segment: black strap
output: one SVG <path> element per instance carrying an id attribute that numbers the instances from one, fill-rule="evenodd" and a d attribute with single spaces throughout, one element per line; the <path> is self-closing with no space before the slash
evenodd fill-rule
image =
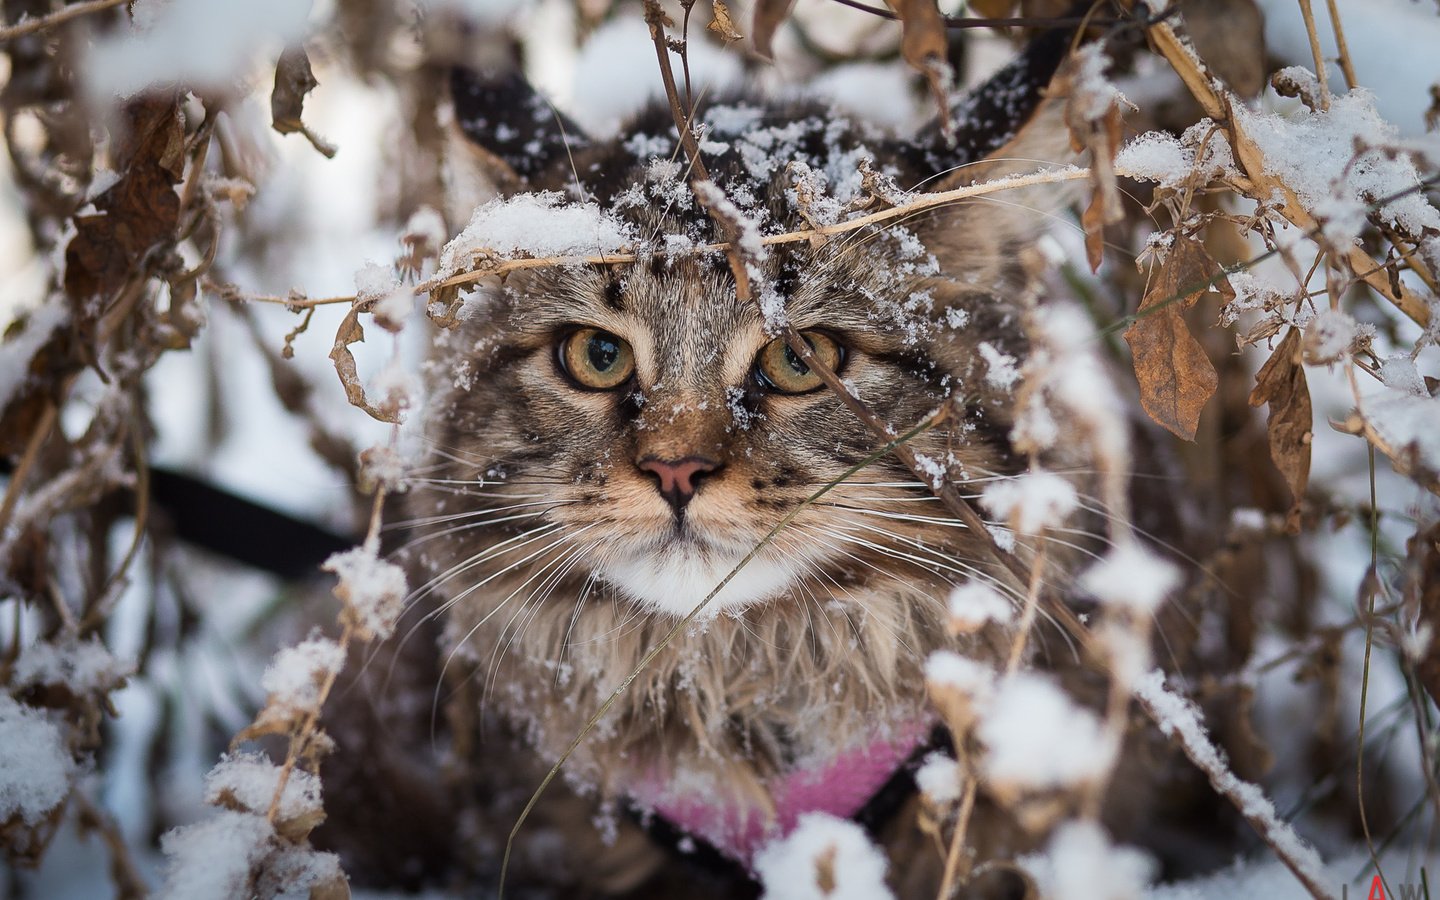
<path id="1" fill-rule="evenodd" d="M 152 468 L 149 473 L 151 500 L 165 514 L 178 538 L 190 544 L 287 579 L 315 574 L 319 565 L 331 554 L 354 546 L 356 539 L 342 536 L 309 522 L 298 519 L 229 492 L 192 476 L 160 468 Z"/>
<path id="2" fill-rule="evenodd" d="M 259 504 L 190 475 L 155 466 L 149 470 L 151 508 L 164 516 L 177 539 L 288 580 L 313 574 L 328 555 L 350 548 L 360 539 L 337 534 L 322 527 Z M 13 462 L 0 456 L 0 478 L 13 475 Z M 134 493 L 128 489 L 119 493 L 123 504 L 134 507 Z"/>

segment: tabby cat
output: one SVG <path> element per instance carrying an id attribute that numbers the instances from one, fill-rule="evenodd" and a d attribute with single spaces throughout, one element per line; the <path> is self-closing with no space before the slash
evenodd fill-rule
<path id="1" fill-rule="evenodd" d="M 520 836 L 511 885 L 651 896 L 754 893 L 747 875 L 757 849 L 813 809 L 862 820 L 892 854 L 892 882 L 901 896 L 934 895 L 941 855 L 915 827 L 915 797 L 905 782 L 919 755 L 945 742 L 925 698 L 924 660 L 946 647 L 982 660 L 1001 659 L 1011 637 L 995 628 L 961 638 L 947 633 L 945 601 L 954 584 L 980 578 L 1016 599 L 1024 594 L 984 549 L 776 335 L 782 315 L 873 411 L 900 430 L 947 413 L 912 443 L 935 470 L 970 492 L 1024 468 L 1010 446 L 1015 366 L 1026 356 L 1022 301 L 1035 295 L 1030 248 L 1044 219 L 1031 196 L 950 205 L 828 240 L 771 245 L 756 276 L 761 303 L 740 302 L 723 254 L 674 252 L 723 238 L 691 192 L 670 109 L 657 105 L 627 125 L 616 140 L 594 141 L 554 114 L 519 77 L 455 70 L 452 80 L 456 127 L 471 143 L 467 161 L 505 196 L 546 190 L 594 207 L 637 237 L 638 262 L 525 269 L 481 290 L 460 327 L 439 336 L 429 367 L 428 455 L 405 502 L 417 609 L 443 621 L 438 681 L 459 760 L 455 828 L 478 869 L 493 863 L 520 803 L 648 652 L 657 652 L 578 748 Z M 751 97 L 711 98 L 698 107 L 704 159 L 715 185 L 766 235 L 801 229 L 870 200 L 862 167 L 907 190 L 946 190 L 1023 157 L 1022 169 L 1071 159 L 1048 86 L 1070 37 L 1052 32 L 954 109 L 959 133 L 950 143 L 935 126 L 902 140 L 812 105 L 773 106 Z M 1000 826 L 976 828 L 981 856 L 1021 850 Z M 734 572 L 698 616 L 662 647 L 665 633 Z M 766 544 L 775 523 L 794 517 Z"/>

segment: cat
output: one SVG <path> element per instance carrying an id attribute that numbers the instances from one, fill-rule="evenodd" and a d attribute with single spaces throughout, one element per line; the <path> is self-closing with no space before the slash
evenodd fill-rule
<path id="1" fill-rule="evenodd" d="M 774 323 L 782 315 L 870 408 L 900 431 L 949 412 L 911 446 L 967 492 L 1025 468 L 1008 439 L 1014 413 L 1010 370 L 1027 356 L 1023 301 L 1036 293 L 1031 249 L 1045 222 L 1032 196 L 940 206 L 878 228 L 770 247 L 757 274 L 763 303 L 740 303 L 723 254 L 682 252 L 722 237 L 691 191 L 669 108 L 652 106 L 606 142 L 591 139 L 550 109 L 519 75 L 457 69 L 451 79 L 456 129 L 469 143 L 464 160 L 505 197 L 548 190 L 595 209 L 640 237 L 635 263 L 529 268 L 481 290 L 458 328 L 438 334 L 430 363 L 425 459 L 404 502 L 417 611 L 443 622 L 438 665 L 464 800 L 449 799 L 475 869 L 491 867 L 524 798 L 634 669 L 639 673 L 575 750 L 522 835 L 511 881 L 612 894 L 744 896 L 755 852 L 811 809 L 864 820 L 892 855 L 892 880 L 901 896 L 918 896 L 938 885 L 940 855 L 915 826 L 915 797 L 904 785 L 920 754 L 945 742 L 925 696 L 924 661 L 933 650 L 950 649 L 982 661 L 1002 660 L 1012 636 L 1000 625 L 958 638 L 947 630 L 945 599 L 955 584 L 976 578 L 1018 598 L 1024 591 L 988 553 L 780 339 Z M 867 200 L 861 163 L 905 189 L 945 190 L 977 177 L 1073 160 L 1056 99 L 1045 94 L 1071 36 L 1052 31 L 957 106 L 954 141 L 933 125 L 904 140 L 808 103 L 777 105 L 743 95 L 706 100 L 697 111 L 710 178 L 766 234 L 799 230 Z M 976 830 L 980 858 L 1022 850 L 999 828 Z M 667 645 L 661 639 L 733 571 L 733 577 Z M 766 535 L 783 517 L 794 517 L 767 545 Z"/>

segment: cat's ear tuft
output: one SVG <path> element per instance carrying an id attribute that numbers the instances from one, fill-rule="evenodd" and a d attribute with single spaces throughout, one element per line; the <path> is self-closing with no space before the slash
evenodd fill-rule
<path id="1" fill-rule="evenodd" d="M 1074 41 L 1075 33 L 1072 29 L 1056 29 L 1042 33 L 1024 48 L 1018 57 L 956 103 L 950 112 L 955 131 L 954 144 L 946 144 L 937 125 L 930 126 L 924 136 L 932 149 L 926 154 L 939 177 L 930 189 L 942 192 L 967 183 L 1034 169 L 1046 162 L 1069 163 L 1075 161 L 1061 109 L 1064 100 L 1051 95 L 1052 84 Z"/>
<path id="2" fill-rule="evenodd" d="M 517 70 L 480 71 L 458 66 L 451 69 L 450 86 L 456 126 L 471 147 L 486 177 L 502 190 L 561 188 L 568 180 L 572 155 L 589 145 L 589 140 L 577 125 L 553 108 Z"/>

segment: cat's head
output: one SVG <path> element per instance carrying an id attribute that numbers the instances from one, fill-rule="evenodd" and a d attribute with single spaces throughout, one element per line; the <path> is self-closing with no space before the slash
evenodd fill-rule
<path id="1" fill-rule="evenodd" d="M 489 177 L 505 194 L 479 215 L 515 212 L 504 198 L 525 191 L 558 191 L 584 210 L 569 227 L 623 234 L 642 257 L 635 263 L 528 268 L 485 290 L 464 325 L 445 337 L 432 365 L 435 387 L 428 429 L 434 465 L 410 505 L 415 515 L 444 517 L 443 537 L 426 551 L 449 596 L 489 591 L 518 592 L 513 609 L 543 602 L 561 585 L 567 605 L 582 595 L 676 618 L 688 612 L 745 560 L 707 609 L 732 612 L 797 596 L 842 603 L 882 580 L 942 589 L 985 566 L 977 544 L 776 334 L 778 316 L 793 324 L 865 404 L 900 434 L 948 407 L 946 422 L 913 439 L 935 473 L 977 485 L 1018 470 L 1007 440 L 1015 368 L 1025 352 L 1019 300 L 1029 281 L 1023 260 L 1044 217 L 1015 196 L 938 207 L 822 240 L 770 244 L 755 272 L 760 302 L 740 302 L 724 254 L 689 250 L 721 237 L 691 192 L 668 109 L 653 108 L 605 143 L 588 140 L 515 77 L 483 78 L 459 69 L 453 80 L 457 122 Z M 704 103 L 702 147 L 713 181 L 766 236 L 803 229 L 867 198 L 861 162 L 905 190 L 945 189 L 966 181 L 981 155 L 1054 159 L 1068 152 L 1057 119 L 1038 98 L 1050 71 L 1028 56 L 1008 73 L 1010 95 L 982 95 L 980 112 L 963 108 L 959 149 L 949 148 L 933 129 L 907 141 L 887 136 L 802 104 L 777 109 L 737 97 Z M 835 487 L 806 507 L 806 499 L 832 483 Z M 587 253 L 584 235 L 569 244 Z M 772 543 L 755 550 L 784 521 Z"/>

